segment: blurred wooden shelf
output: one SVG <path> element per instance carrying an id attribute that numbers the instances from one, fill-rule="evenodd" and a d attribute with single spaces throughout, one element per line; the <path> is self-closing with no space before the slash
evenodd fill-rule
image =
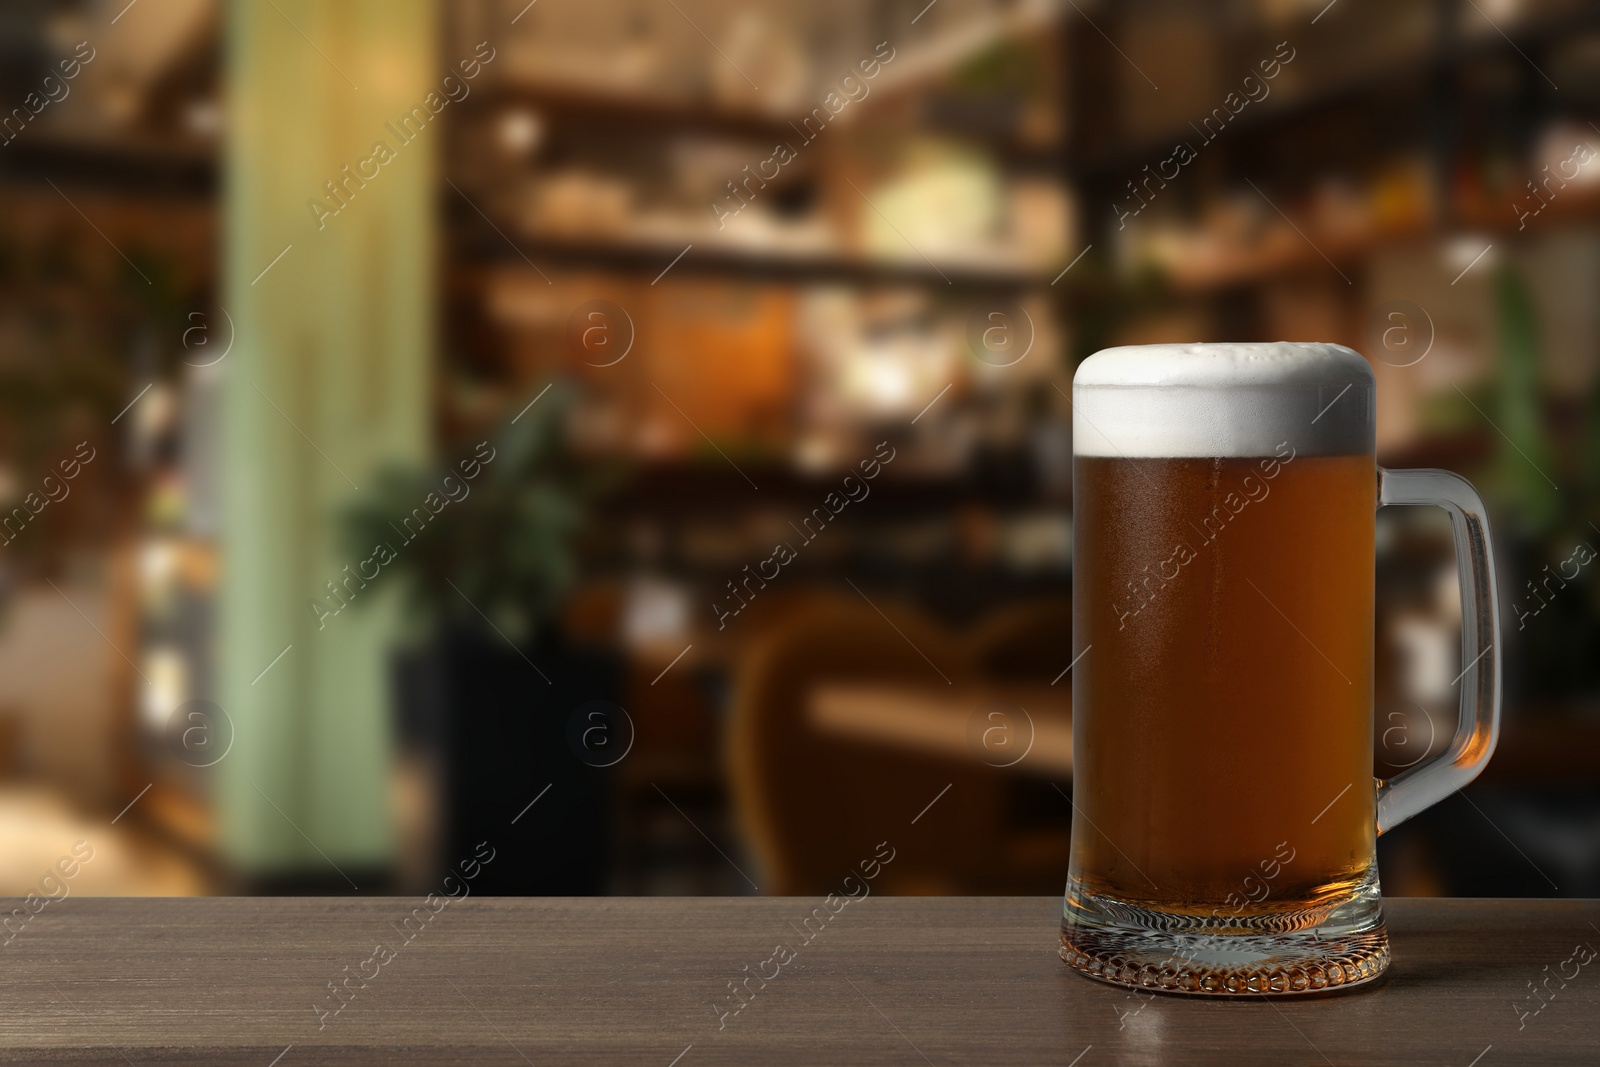
<path id="1" fill-rule="evenodd" d="M 1051 274 L 1031 269 L 866 259 L 847 255 L 800 253 L 790 255 L 714 247 L 695 242 L 673 245 L 603 239 L 588 241 L 500 235 L 484 227 L 480 217 L 476 228 L 466 219 L 457 231 L 457 260 L 468 264 L 516 266 L 531 262 L 541 269 L 549 266 L 599 269 L 654 278 L 670 268 L 670 273 L 749 279 L 937 286 L 1014 291 L 1049 286 Z M 674 257 L 685 251 L 684 244 L 691 248 L 674 264 Z"/>
<path id="2" fill-rule="evenodd" d="M 786 115 L 745 108 L 732 108 L 704 99 L 666 97 L 643 85 L 615 90 L 553 81 L 505 80 L 480 89 L 462 103 L 482 111 L 520 105 L 650 136 L 680 133 L 713 134 L 780 142 L 795 137 L 797 123 L 811 113 L 807 107 Z M 1029 0 L 970 17 L 950 29 L 935 29 L 911 45 L 901 42 L 895 65 L 883 67 L 872 88 L 857 107 L 870 109 L 880 106 L 869 101 L 927 91 L 948 81 L 950 70 L 968 58 L 1005 40 L 1030 40 L 1053 31 L 1062 21 L 1061 9 L 1054 3 Z M 1059 169 L 1062 159 L 1058 149 L 1034 144 L 988 125 L 953 130 L 933 116 L 923 116 L 929 127 L 988 143 L 1020 169 Z"/>
<path id="3" fill-rule="evenodd" d="M 214 152 L 192 142 L 133 138 L 113 140 L 70 140 L 30 130 L 17 137 L 0 156 L 0 184 L 48 187 L 51 182 L 63 189 L 86 188 L 150 200 L 215 201 L 220 191 L 220 148 Z"/>
<path id="4" fill-rule="evenodd" d="M 1380 249 L 1429 239 L 1441 240 L 1451 236 L 1478 235 L 1493 239 L 1543 235 L 1576 223 L 1600 223 L 1600 185 L 1560 190 L 1545 210 L 1529 219 L 1526 227 L 1520 227 L 1511 205 L 1531 198 L 1510 192 L 1501 203 L 1488 198 L 1455 205 L 1452 213 L 1457 221 L 1452 229 L 1433 219 L 1400 225 L 1376 226 L 1360 232 L 1338 233 L 1314 227 L 1302 218 L 1294 223 L 1303 233 L 1278 232 L 1273 239 L 1231 255 L 1176 268 L 1161 267 L 1168 285 L 1179 295 L 1205 295 L 1261 284 L 1287 275 L 1324 271 L 1331 280 L 1343 280 L 1365 260 Z M 1088 292 L 1083 286 L 1096 285 L 1103 291 L 1104 283 L 1074 282 L 1069 278 L 1061 284 Z"/>
<path id="5" fill-rule="evenodd" d="M 543 110 L 569 118 L 653 136 L 679 133 L 714 134 L 764 140 L 792 138 L 797 135 L 786 119 L 750 109 L 730 109 L 705 101 L 677 100 L 661 95 L 645 95 L 649 91 L 642 86 L 638 92 L 614 91 L 552 83 L 502 81 L 476 90 L 461 104 L 474 111 L 490 111 L 518 107 Z"/>
<path id="6" fill-rule="evenodd" d="M 1358 103 L 1372 94 L 1384 94 L 1384 108 L 1393 108 L 1397 90 L 1407 86 L 1414 95 L 1434 91 L 1434 76 L 1487 58 L 1522 52 L 1527 47 L 1550 43 L 1583 31 L 1600 29 L 1600 6 L 1586 3 L 1555 15 L 1518 24 L 1500 23 L 1508 36 L 1487 32 L 1443 46 L 1437 46 L 1292 96 L 1275 105 L 1248 108 L 1228 123 L 1227 135 L 1215 141 L 1225 149 L 1231 144 L 1244 145 L 1251 135 L 1269 136 L 1291 124 L 1303 122 L 1320 111 Z M 1187 124 L 1092 155 L 1074 157 L 1066 167 L 1072 177 L 1122 177 L 1121 172 L 1167 156 L 1177 142 L 1190 140 L 1196 130 Z"/>
<path id="7" fill-rule="evenodd" d="M 725 516 L 794 505 L 816 506 L 850 470 L 845 468 L 808 474 L 781 460 L 759 461 L 733 453 L 740 468 L 761 487 L 760 493 L 728 494 L 729 481 L 744 484 L 726 463 L 714 456 L 705 461 L 681 460 L 641 463 L 631 469 L 629 482 L 601 505 L 602 513 L 615 518 L 630 516 Z M 902 518 L 912 514 L 947 515 L 952 508 L 971 502 L 982 502 L 998 506 L 1023 507 L 1049 504 L 1033 484 L 1009 483 L 973 476 L 906 475 L 896 471 L 873 482 L 869 499 L 881 502 L 887 518 Z"/>
<path id="8" fill-rule="evenodd" d="M 1169 280 L 1179 293 L 1201 294 L 1258 284 L 1288 274 L 1321 268 L 1331 277 L 1349 280 L 1344 269 L 1365 258 L 1379 247 L 1421 238 L 1434 231 L 1431 225 L 1419 222 L 1415 224 L 1373 229 L 1364 233 L 1340 235 L 1317 231 L 1314 236 L 1285 232 L 1280 240 L 1260 244 L 1230 257 L 1169 272 Z"/>

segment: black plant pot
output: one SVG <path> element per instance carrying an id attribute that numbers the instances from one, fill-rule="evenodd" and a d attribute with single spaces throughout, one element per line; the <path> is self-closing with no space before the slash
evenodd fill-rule
<path id="1" fill-rule="evenodd" d="M 444 757 L 446 806 L 441 861 L 456 871 L 487 842 L 495 854 L 471 882 L 471 892 L 495 895 L 594 895 L 604 891 L 610 848 L 611 803 L 609 772 L 583 736 L 592 723 L 615 724 L 610 714 L 620 692 L 621 662 L 614 652 L 572 647 L 551 636 L 519 651 L 497 634 L 456 628 L 442 635 L 431 652 L 431 682 L 402 695 L 401 705 L 414 709 L 405 731 L 430 737 Z M 439 714 L 417 721 L 418 707 L 434 706 Z"/>

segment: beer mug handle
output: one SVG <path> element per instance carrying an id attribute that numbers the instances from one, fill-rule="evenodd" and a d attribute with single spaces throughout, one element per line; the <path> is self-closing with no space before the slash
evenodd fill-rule
<path id="1" fill-rule="evenodd" d="M 1379 467 L 1378 506 L 1426 504 L 1443 508 L 1450 516 L 1460 583 L 1463 670 L 1457 681 L 1461 688 L 1459 720 L 1453 739 L 1441 753 L 1391 778 L 1378 780 L 1377 827 L 1381 834 L 1463 788 L 1479 774 L 1494 751 L 1499 736 L 1501 699 L 1498 601 L 1489 527 L 1483 502 L 1469 482 L 1454 473 L 1434 469 L 1388 470 Z"/>

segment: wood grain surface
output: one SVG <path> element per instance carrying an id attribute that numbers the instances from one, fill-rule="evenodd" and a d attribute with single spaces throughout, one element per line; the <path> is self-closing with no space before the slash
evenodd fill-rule
<path id="1" fill-rule="evenodd" d="M 0 1063 L 186 1064 L 600 1064 L 693 1067 L 709 1064 L 1028 1065 L 1193 1064 L 1474 1065 L 1600 1063 L 1600 959 L 1580 964 L 1600 942 L 1600 901 L 1388 901 L 1395 964 L 1385 979 L 1361 990 L 1312 999 L 1225 1001 L 1140 996 L 1072 974 L 1056 956 L 1057 898 L 866 898 L 804 928 L 821 900 L 789 898 L 567 899 L 470 898 L 449 904 L 407 935 L 396 929 L 418 902 L 400 898 L 69 899 L 48 905 L 0 950 Z M 775 976 L 734 1015 L 727 983 L 762 969 Z M 357 978 L 336 1015 L 329 981 L 376 971 L 363 990 Z M 773 957 L 779 943 L 795 955 Z"/>

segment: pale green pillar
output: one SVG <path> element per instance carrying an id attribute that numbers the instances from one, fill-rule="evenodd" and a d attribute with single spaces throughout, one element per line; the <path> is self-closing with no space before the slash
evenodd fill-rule
<path id="1" fill-rule="evenodd" d="M 434 159 L 445 131 L 434 126 L 403 147 L 385 125 L 421 102 L 446 73 L 434 49 L 435 12 L 430 0 L 229 0 L 226 17 L 228 137 L 225 159 L 224 305 L 238 337 L 224 364 L 220 700 L 237 728 L 233 749 L 216 768 L 220 846 L 233 867 L 249 877 L 315 872 L 338 878 L 330 863 L 352 873 L 390 864 L 395 846 L 388 795 L 390 754 L 388 656 L 396 634 L 396 579 L 384 574 L 321 630 L 307 602 L 362 558 L 345 548 L 337 521 L 386 460 L 416 461 L 426 457 L 432 298 Z M 307 201 L 338 207 L 323 183 L 344 180 L 383 140 L 396 155 L 362 186 L 349 182 L 340 214 L 318 218 Z"/>

